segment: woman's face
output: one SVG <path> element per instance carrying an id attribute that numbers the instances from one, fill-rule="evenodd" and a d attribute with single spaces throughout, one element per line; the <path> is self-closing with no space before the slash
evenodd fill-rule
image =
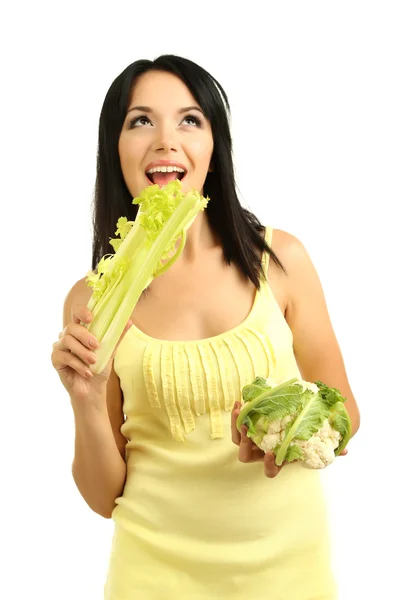
<path id="1" fill-rule="evenodd" d="M 211 126 L 186 85 L 177 76 L 161 71 L 150 71 L 139 77 L 134 87 L 126 116 L 119 139 L 119 153 L 122 171 L 127 186 L 132 197 L 138 196 L 144 188 L 155 183 L 161 186 L 178 177 L 182 180 L 182 188 L 185 193 L 193 188 L 202 193 L 205 180 L 210 167 L 213 145 Z M 163 168 L 163 172 L 153 172 L 158 168 Z M 171 170 L 175 165 L 178 171 Z"/>

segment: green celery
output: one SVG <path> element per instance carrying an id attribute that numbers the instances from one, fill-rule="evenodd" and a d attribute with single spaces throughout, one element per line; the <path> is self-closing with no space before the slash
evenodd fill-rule
<path id="1" fill-rule="evenodd" d="M 101 373 L 105 368 L 142 293 L 155 278 L 165 273 L 180 256 L 186 241 L 186 231 L 193 222 L 198 213 L 206 208 L 209 198 L 203 197 L 195 190 L 183 195 L 180 180 L 175 180 L 161 188 L 157 185 L 148 186 L 141 195 L 132 201 L 140 206 L 135 221 L 130 222 L 125 218 L 119 218 L 116 234 L 121 238 L 109 241 L 115 250 L 115 254 L 103 257 L 99 263 L 97 273 L 89 272 L 86 283 L 94 289 L 88 307 L 94 316 L 87 328 L 99 341 L 101 347 L 96 351 L 97 363 L 91 367 L 92 373 Z M 175 245 L 180 237 L 179 247 L 175 250 Z"/>

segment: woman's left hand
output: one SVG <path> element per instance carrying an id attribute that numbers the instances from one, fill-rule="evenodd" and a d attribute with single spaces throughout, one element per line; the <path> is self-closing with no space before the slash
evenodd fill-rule
<path id="1" fill-rule="evenodd" d="M 235 402 L 231 415 L 231 433 L 233 443 L 239 447 L 238 460 L 244 463 L 263 462 L 265 477 L 272 478 L 276 477 L 283 467 L 288 464 L 286 460 L 281 466 L 277 466 L 275 462 L 275 456 L 271 451 L 266 453 L 257 446 L 247 435 L 248 428 L 245 426 L 241 426 L 241 432 L 239 432 L 236 426 L 236 422 L 242 405 L 238 402 Z M 346 455 L 348 451 L 345 449 L 341 452 L 340 456 Z"/>
<path id="2" fill-rule="evenodd" d="M 236 423 L 240 410 L 241 405 L 238 401 L 234 405 L 231 415 L 231 431 L 233 443 L 239 447 L 238 460 L 243 463 L 264 462 L 264 472 L 267 477 L 272 478 L 276 477 L 286 463 L 285 461 L 281 466 L 278 467 L 275 462 L 275 455 L 271 452 L 264 453 L 247 435 L 248 428 L 245 426 L 241 426 L 241 432 L 237 431 Z"/>

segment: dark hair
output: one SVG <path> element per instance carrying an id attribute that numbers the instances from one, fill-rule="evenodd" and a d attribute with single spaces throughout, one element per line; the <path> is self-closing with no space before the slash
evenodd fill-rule
<path id="1" fill-rule="evenodd" d="M 203 194 L 211 199 L 206 210 L 210 226 L 221 241 L 224 257 L 227 264 L 235 263 L 244 275 L 259 289 L 261 276 L 265 279 L 261 259 L 262 252 L 268 252 L 276 264 L 285 271 L 278 258 L 265 241 L 263 227 L 255 215 L 241 206 L 236 189 L 232 156 L 232 142 L 229 123 L 230 108 L 227 96 L 221 85 L 207 71 L 188 59 L 172 55 L 163 55 L 154 60 L 139 60 L 131 64 L 114 80 L 105 97 L 100 116 L 97 161 L 97 172 L 94 197 L 92 269 L 96 268 L 100 259 L 104 254 L 112 252 L 109 243 L 110 237 L 114 237 L 117 219 L 122 215 L 133 221 L 136 216 L 138 207 L 132 204 L 132 197 L 125 183 L 121 169 L 118 148 L 119 138 L 129 105 L 132 89 L 138 77 L 149 71 L 164 71 L 179 77 L 186 85 L 202 109 L 211 126 L 214 144 L 213 154 L 211 160 L 213 171 L 207 174 Z"/>

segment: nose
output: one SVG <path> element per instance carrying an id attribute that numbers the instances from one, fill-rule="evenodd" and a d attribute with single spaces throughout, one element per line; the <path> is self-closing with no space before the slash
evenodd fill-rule
<path id="1" fill-rule="evenodd" d="M 178 144 L 176 131 L 175 127 L 171 124 L 161 124 L 157 129 L 155 138 L 153 144 L 153 150 L 160 152 L 165 152 L 176 151 Z"/>

